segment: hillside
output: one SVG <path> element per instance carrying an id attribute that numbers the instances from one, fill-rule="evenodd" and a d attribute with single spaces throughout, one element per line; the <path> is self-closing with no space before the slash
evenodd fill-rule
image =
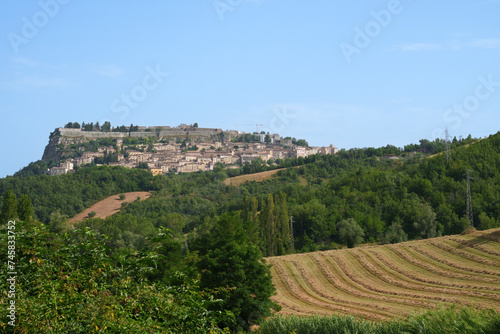
<path id="1" fill-rule="evenodd" d="M 469 223 L 465 217 L 466 187 L 465 172 L 469 169 L 473 178 L 471 185 L 474 226 L 480 230 L 500 227 L 500 133 L 466 147 L 472 139 L 463 140 L 452 146 L 452 160 L 447 163 L 442 155 L 429 160 L 417 155 L 398 160 L 380 158 L 368 149 L 342 150 L 336 155 L 315 155 L 280 161 L 281 170 L 227 178 L 238 174 L 263 171 L 253 163 L 238 170 L 218 166 L 212 172 L 160 175 L 154 176 L 146 170 L 104 166 L 96 167 L 81 167 L 74 173 L 56 176 L 36 175 L 37 165 L 30 166 L 21 175 L 0 180 L 0 196 L 12 189 L 18 198 L 23 192 L 31 198 L 36 217 L 46 223 L 50 223 L 52 213 L 57 211 L 72 218 L 95 203 L 109 196 L 132 191 L 155 191 L 156 199 L 130 204 L 118 214 L 108 217 L 105 222 L 93 222 L 89 226 L 118 239 L 127 231 L 135 236 L 124 241 L 127 247 L 139 248 L 143 237 L 150 236 L 154 228 L 162 226 L 175 229 L 182 235 L 196 232 L 205 222 L 228 212 L 240 210 L 245 221 L 251 217 L 259 240 L 265 240 L 264 223 L 257 213 L 265 211 L 270 195 L 281 198 L 281 192 L 286 196 L 281 206 L 286 209 L 280 220 L 285 221 L 293 217 L 294 248 L 299 252 L 334 249 L 346 243 L 339 236 L 338 226 L 344 220 L 352 218 L 364 233 L 362 242 L 395 242 L 462 233 Z M 271 255 L 270 245 L 259 244 L 264 256 Z M 289 251 L 275 248 L 273 255 L 285 254 Z M 238 187 L 226 186 L 237 182 L 242 182 Z M 260 179 L 262 182 L 243 182 Z M 285 229 L 280 232 L 284 235 L 288 233 Z"/>
<path id="2" fill-rule="evenodd" d="M 81 125 L 69 122 L 64 128 L 57 128 L 50 134 L 49 143 L 46 147 L 41 162 L 49 167 L 43 172 L 53 176 L 72 173 L 76 168 L 90 164 L 121 166 L 132 168 L 137 167 L 150 170 L 155 174 L 189 173 L 201 171 L 210 171 L 227 165 L 234 169 L 261 167 L 271 165 L 274 161 L 317 154 L 335 154 L 338 150 L 332 145 L 325 147 L 308 147 L 306 141 L 282 138 L 277 134 L 262 136 L 230 130 L 225 131 L 215 128 L 201 128 L 182 124 L 177 127 L 150 127 L 128 126 L 112 127 L 109 122 L 103 127 L 90 123 Z"/>
<path id="3" fill-rule="evenodd" d="M 26 217 L 30 198 L 35 219 L 15 227 L 20 240 L 32 240 L 15 255 L 22 277 L 21 286 L 28 287 L 18 308 L 31 312 L 19 314 L 26 327 L 53 328 L 56 320 L 61 332 L 67 332 L 66 319 L 79 319 L 72 328 L 84 323 L 87 333 L 97 322 L 120 333 L 131 322 L 140 333 L 153 322 L 160 329 L 175 313 L 183 317 L 183 323 L 203 319 L 193 310 L 224 319 L 200 320 L 208 324 L 247 328 L 272 314 L 273 278 L 279 294 L 273 297 L 283 308 L 280 314 L 351 314 L 373 320 L 399 319 L 412 312 L 433 309 L 441 303 L 499 309 L 500 289 L 500 133 L 469 147 L 461 140 L 452 151 L 452 161 L 446 161 L 442 155 L 426 160 L 426 153 L 406 154 L 397 160 L 385 155 L 384 150 L 355 149 L 332 155 L 318 154 L 275 162 L 282 170 L 268 178 L 271 173 L 248 175 L 238 180 L 258 180 L 262 182 L 245 182 L 236 187 L 222 183 L 230 176 L 262 171 L 266 166 L 252 162 L 236 170 L 219 165 L 209 172 L 155 175 L 144 169 L 102 166 L 82 166 L 73 173 L 55 176 L 37 175 L 45 168 L 43 164 L 33 164 L 17 176 L 1 179 L 2 215 Z M 91 205 L 110 196 L 106 210 L 112 214 L 118 207 L 117 193 L 153 191 L 154 195 L 147 201 L 133 201 L 105 219 L 85 219 L 69 229 L 66 219 L 84 211 L 102 211 Z M 472 223 L 465 217 L 467 185 L 464 174 L 472 169 L 471 193 L 474 227 L 486 231 L 464 236 L 456 236 Z M 394 243 L 388 246 L 355 248 L 348 250 L 326 251 L 359 244 Z M 182 304 L 185 296 L 195 296 L 197 300 L 186 300 L 185 314 L 169 307 Z M 206 313 L 203 307 L 211 296 L 216 303 Z M 269 258 L 272 269 L 262 265 L 261 257 L 283 255 Z M 244 322 L 232 323 L 229 311 Z M 190 281 L 193 285 L 194 295 L 185 290 Z M 7 249 L 7 238 L 3 239 L 2 249 Z M 124 294 L 128 294 L 133 300 L 123 301 Z M 52 301 L 59 301 L 55 313 Z M 142 311 L 132 305 L 146 306 Z M 125 319 L 118 324 L 113 317 Z M 449 237 L 430 239 L 443 234 Z M 397 244 L 402 241 L 428 239 Z M 144 290 L 151 293 L 144 298 Z"/>
<path id="4" fill-rule="evenodd" d="M 272 265 L 273 281 L 277 289 L 277 295 L 273 297 L 282 307 L 281 314 L 309 315 L 314 314 L 348 314 L 375 320 L 385 320 L 396 317 L 404 317 L 414 311 L 433 308 L 443 303 L 490 308 L 500 311 L 500 228 L 464 235 L 457 235 L 390 245 L 272 257 L 266 260 Z"/>
<path id="5" fill-rule="evenodd" d="M 281 170 L 284 170 L 282 169 L 274 169 L 276 170 L 272 170 L 258 173 L 241 175 L 225 179 L 223 183 L 226 185 L 238 186 L 246 182 L 252 182 L 250 181 L 260 182 L 266 180 L 270 178 Z"/>
<path id="6" fill-rule="evenodd" d="M 62 214 L 70 217 L 74 217 L 97 202 L 110 196 L 122 193 L 152 190 L 153 176 L 148 171 L 140 169 L 130 169 L 118 167 L 99 166 L 101 167 L 86 167 L 78 169 L 75 173 L 57 176 L 35 175 L 12 177 L 0 179 L 0 196 L 4 196 L 7 191 L 11 190 L 18 196 L 24 193 L 30 197 L 36 218 L 45 223 L 49 223 L 51 214 L 58 211 Z"/>
<path id="7" fill-rule="evenodd" d="M 118 195 L 114 195 L 102 200 L 88 208 L 79 214 L 72 218 L 69 222 L 73 223 L 81 221 L 88 217 L 90 212 L 94 212 L 96 213 L 95 217 L 98 218 L 104 219 L 107 217 L 119 212 L 121 207 L 123 203 L 128 203 L 134 201 L 140 196 L 140 200 L 144 200 L 152 196 L 150 192 L 130 192 L 128 193 L 124 193 L 125 199 L 121 201 Z"/>

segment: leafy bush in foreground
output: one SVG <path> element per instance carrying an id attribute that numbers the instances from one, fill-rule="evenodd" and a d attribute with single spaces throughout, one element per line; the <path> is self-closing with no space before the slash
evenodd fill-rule
<path id="1" fill-rule="evenodd" d="M 328 316 L 274 316 L 261 325 L 258 334 L 287 334 L 291 333 L 298 334 L 334 334 L 338 333 L 347 334 L 351 333 L 362 334 L 378 334 L 421 333 L 438 334 L 445 333 L 449 334 L 478 333 L 500 333 L 500 314 L 493 310 L 483 310 L 465 307 L 458 309 L 453 305 L 446 308 L 442 307 L 436 310 L 428 311 L 422 314 L 412 315 L 405 319 L 378 323 L 361 319 L 357 319 L 352 316 L 340 316 L 336 315 Z"/>
<path id="2" fill-rule="evenodd" d="M 98 235 L 89 228 L 84 228 L 62 236 L 50 232 L 44 224 L 36 222 L 16 222 L 15 269 L 18 274 L 16 278 L 15 315 L 15 327 L 8 324 L 11 320 L 4 316 L 0 323 L 0 332 L 27 333 L 178 333 L 219 333 L 224 331 L 215 325 L 223 320 L 229 324 L 234 317 L 230 311 L 219 312 L 208 310 L 215 304 L 222 303 L 211 294 L 200 289 L 198 280 L 192 280 L 181 274 L 172 275 L 170 285 L 159 279 L 152 279 L 163 265 L 163 255 L 157 251 L 164 246 L 170 236 L 162 231 L 151 246 L 120 260 L 118 265 L 106 252 L 105 244 L 107 237 Z M 7 296 L 7 272 L 3 269 L 0 273 L 0 305 L 5 311 L 12 298 Z M 7 239 L 5 226 L 0 226 L 0 258 L 6 259 Z"/>

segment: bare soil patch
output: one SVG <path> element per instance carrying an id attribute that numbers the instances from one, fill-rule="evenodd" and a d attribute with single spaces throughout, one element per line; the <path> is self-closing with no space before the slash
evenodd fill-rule
<path id="1" fill-rule="evenodd" d="M 113 195 L 97 203 L 86 209 L 81 213 L 72 218 L 69 222 L 74 223 L 81 221 L 89 217 L 89 212 L 95 211 L 96 213 L 95 217 L 104 219 L 109 216 L 114 214 L 120 211 L 122 203 L 127 202 L 131 202 L 135 201 L 139 196 L 141 201 L 151 197 L 151 192 L 130 192 L 128 193 L 124 193 L 125 197 L 125 200 L 120 200 L 119 195 Z"/>

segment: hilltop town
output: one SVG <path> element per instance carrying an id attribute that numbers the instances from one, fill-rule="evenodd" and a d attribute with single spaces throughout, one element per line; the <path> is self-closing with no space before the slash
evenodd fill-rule
<path id="1" fill-rule="evenodd" d="M 124 126 L 112 128 L 107 121 L 104 125 L 69 123 L 63 128 L 57 128 L 50 135 L 49 143 L 45 149 L 42 160 L 58 165 L 47 170 L 48 175 L 58 175 L 70 173 L 77 167 L 88 164 L 102 164 L 132 168 L 146 168 L 156 175 L 171 173 L 184 173 L 213 170 L 215 165 L 220 163 L 229 168 L 238 168 L 259 158 L 271 166 L 279 159 L 303 157 L 314 154 L 336 154 L 338 150 L 332 145 L 325 147 L 310 147 L 305 140 L 295 140 L 295 138 L 283 138 L 278 134 L 260 133 L 256 132 L 252 133 L 212 128 L 199 128 L 197 122 L 193 125 L 182 124 L 176 127 L 164 126 L 145 127 L 141 126 Z"/>

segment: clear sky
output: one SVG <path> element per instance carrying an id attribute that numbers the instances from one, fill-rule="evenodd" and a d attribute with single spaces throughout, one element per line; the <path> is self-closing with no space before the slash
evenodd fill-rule
<path id="1" fill-rule="evenodd" d="M 483 137 L 500 131 L 500 0 L 457 1 L 405 0 L 350 1 L 240 0 L 97 1 L 57 0 L 23 1 L 5 0 L 0 13 L 0 104 L 2 130 L 0 134 L 0 177 L 12 174 L 32 161 L 40 160 L 50 132 L 68 122 L 102 122 L 109 120 L 114 125 L 175 125 L 198 122 L 199 126 L 254 131 L 252 124 L 263 124 L 262 130 L 305 139 L 314 146 L 333 144 L 340 148 L 394 145 L 398 146 L 442 136 L 447 125 L 451 135 Z"/>

